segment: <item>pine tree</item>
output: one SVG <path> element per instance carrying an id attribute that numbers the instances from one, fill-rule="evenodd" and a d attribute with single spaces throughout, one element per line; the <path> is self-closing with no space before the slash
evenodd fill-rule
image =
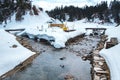
<path id="1" fill-rule="evenodd" d="M 111 2 L 110 9 L 111 7 L 112 17 L 113 17 L 115 22 L 119 24 L 120 24 L 120 14 L 119 16 L 120 12 L 120 7 L 119 9 L 120 5 L 120 1 L 113 0 L 115 1 Z"/>

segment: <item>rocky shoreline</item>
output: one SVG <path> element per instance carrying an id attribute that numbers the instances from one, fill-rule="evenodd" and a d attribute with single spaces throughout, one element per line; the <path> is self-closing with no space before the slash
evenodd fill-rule
<path id="1" fill-rule="evenodd" d="M 83 60 L 90 60 L 91 65 L 92 65 L 91 69 L 90 73 L 91 71 L 91 76 L 92 80 L 102 80 L 100 79 L 110 80 L 110 72 L 108 67 L 104 59 L 104 58 L 99 55 L 99 52 L 104 46 L 107 36 L 103 35 L 105 36 L 101 36 L 101 40 L 97 46 L 97 48 L 90 53 L 90 55 L 81 56 Z M 28 49 L 34 52 L 36 52 L 36 54 L 27 59 L 23 62 L 21 63 L 12 70 L 5 74 L 1 76 L 1 79 L 5 79 L 4 78 L 14 74 L 19 71 L 26 67 L 28 67 L 26 66 L 32 63 L 32 61 L 42 52 L 35 51 L 32 47 L 27 40 L 29 39 L 25 37 L 18 37 L 15 39 L 19 41 L 18 42 Z M 75 37 L 75 39 L 73 38 L 67 41 L 69 42 L 65 43 L 68 45 L 73 44 L 75 44 L 73 43 L 77 41 L 75 40 L 78 39 L 81 41 L 84 37 L 84 35 L 80 35 L 80 36 Z M 68 76 L 65 77 L 65 80 L 74 80 L 74 77 L 72 77 L 68 75 Z"/>
<path id="2" fill-rule="evenodd" d="M 92 80 L 110 80 L 110 71 L 108 66 L 104 58 L 102 56 L 101 57 L 99 53 L 102 48 L 103 50 L 106 40 L 107 42 L 107 35 L 103 35 L 99 38 L 101 39 L 99 43 L 100 44 L 98 44 L 96 49 L 92 51 L 90 55 L 86 55 L 81 58 L 84 60 L 89 60 L 92 66 L 91 69 L 91 74 Z"/>
<path id="3" fill-rule="evenodd" d="M 33 52 L 37 53 L 33 55 L 28 58 L 24 61 L 19 64 L 11 70 L 1 76 L 0 75 L 0 80 L 4 80 L 3 79 L 12 75 L 26 67 L 31 64 L 34 59 L 41 53 L 36 51 L 32 48 L 33 47 L 28 44 L 30 43 L 27 43 L 27 38 L 20 37 L 16 37 L 16 40 L 22 45 Z"/>

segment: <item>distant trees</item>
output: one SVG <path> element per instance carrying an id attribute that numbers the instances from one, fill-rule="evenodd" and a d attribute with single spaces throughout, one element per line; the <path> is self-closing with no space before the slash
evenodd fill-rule
<path id="1" fill-rule="evenodd" d="M 111 22 L 110 19 L 114 19 L 114 23 L 115 22 L 120 24 L 120 1 L 114 0 L 113 2 L 112 0 L 109 6 L 108 5 L 106 1 L 102 1 L 101 3 L 96 5 L 97 6 L 85 6 L 84 8 L 80 8 L 72 6 L 66 7 L 68 6 L 62 7 L 64 6 L 58 7 L 57 7 L 54 9 L 50 11 L 47 11 L 49 15 L 50 16 L 54 18 L 56 18 L 62 21 L 63 19 L 63 21 L 67 20 L 65 18 L 65 16 L 69 16 L 69 20 L 68 18 L 69 21 L 73 21 L 77 19 L 78 20 L 82 19 L 83 18 L 87 18 L 88 21 L 94 21 L 94 17 L 95 19 L 96 17 L 105 22 Z"/>
<path id="2" fill-rule="evenodd" d="M 12 18 L 11 17 L 14 13 L 15 15 L 15 17 L 16 21 L 20 21 L 24 19 L 23 16 L 24 15 L 29 11 L 29 14 L 32 15 L 38 15 L 39 13 L 39 11 L 43 11 L 43 9 L 41 8 L 35 8 L 37 7 L 33 5 L 32 7 L 31 0 L 0 0 L 0 25 L 3 21 L 4 22 L 7 24 L 7 20 Z"/>
<path id="3" fill-rule="evenodd" d="M 10 16 L 14 9 L 14 0 L 0 0 L 0 23 L 4 21 L 5 20 L 6 22 L 6 19 Z"/>
<path id="4" fill-rule="evenodd" d="M 23 15 L 25 15 L 26 11 L 31 9 L 31 4 L 30 0 L 17 0 L 16 5 L 16 20 L 19 21 L 23 20 L 22 14 Z"/>
<path id="5" fill-rule="evenodd" d="M 114 0 L 115 1 L 111 2 L 110 6 L 110 10 L 112 15 L 112 18 L 114 18 L 114 21 L 119 24 L 120 24 L 120 1 Z"/>
<path id="6" fill-rule="evenodd" d="M 79 20 L 85 18 L 87 18 L 88 21 L 94 21 L 95 18 L 99 18 L 101 20 L 105 22 L 111 22 L 111 18 L 112 19 L 118 24 L 120 24 L 120 2 L 119 0 L 115 0 L 110 2 L 110 5 L 108 5 L 106 1 L 102 1 L 102 2 L 94 6 L 86 6 L 82 8 L 72 6 L 66 7 L 68 6 L 62 7 L 64 6 L 58 7 L 57 7 L 54 9 L 50 11 L 46 11 L 49 15 L 50 16 L 56 19 L 58 19 L 62 21 L 68 20 L 69 21 Z M 22 16 L 26 14 L 27 13 L 25 12 L 29 10 L 31 15 L 38 15 L 38 12 L 43 10 L 42 8 L 38 8 L 40 9 L 38 10 L 34 5 L 32 8 L 31 1 L 29 0 L 0 0 L 0 24 L 4 21 L 6 23 L 7 23 L 6 21 L 7 19 L 11 19 L 11 15 L 14 13 L 16 13 L 16 20 L 19 21 L 23 20 L 23 17 Z"/>
<path id="7" fill-rule="evenodd" d="M 84 14 L 81 13 L 81 15 L 77 15 L 80 14 L 80 12 L 82 12 L 82 9 L 81 10 L 77 7 L 71 6 L 67 7 L 66 5 L 63 9 L 63 7 L 58 8 L 60 7 L 57 7 L 53 10 L 52 10 L 49 12 L 48 13 L 50 16 L 56 19 L 56 18 L 61 20 L 65 20 L 66 16 L 70 15 L 69 16 L 69 21 L 72 21 L 76 19 L 82 18 L 82 15 Z"/>
<path id="8" fill-rule="evenodd" d="M 25 14 L 26 10 L 30 10 L 31 8 L 31 4 L 30 0 L 0 0 L 0 22 L 1 24 L 4 20 L 6 24 L 6 20 L 9 18 L 10 19 L 12 14 L 15 12 L 16 12 L 16 20 L 18 20 L 18 21 L 23 19 L 22 16 L 23 15 Z"/>

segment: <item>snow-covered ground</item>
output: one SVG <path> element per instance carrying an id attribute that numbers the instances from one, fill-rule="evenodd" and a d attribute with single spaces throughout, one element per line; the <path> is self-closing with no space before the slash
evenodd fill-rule
<path id="1" fill-rule="evenodd" d="M 109 49 L 102 49 L 104 50 L 100 51 L 100 55 L 104 57 L 109 67 L 111 76 L 111 80 L 120 80 L 120 52 L 119 54 L 120 50 L 120 44 L 118 43 L 119 44 Z M 118 42 L 120 42 L 120 26 L 116 27 L 115 27 L 107 30 L 106 34 L 108 34 L 109 38 L 112 37 L 117 37 L 118 38 Z"/>
<path id="2" fill-rule="evenodd" d="M 111 76 L 111 80 L 120 80 L 120 52 L 119 54 L 120 50 L 120 44 L 116 45 L 116 46 L 109 49 L 103 49 L 100 53 L 100 55 L 104 57 L 109 67 Z"/>
<path id="3" fill-rule="evenodd" d="M 0 25 L 0 28 L 9 29 L 10 28 L 14 29 L 15 27 L 15 29 L 20 28 L 34 28 L 38 27 L 42 25 L 46 22 L 52 19 L 44 12 L 40 11 L 39 14 L 40 15 L 30 15 L 29 12 L 26 12 L 26 15 L 23 16 L 24 20 L 20 21 L 16 21 L 15 17 L 15 13 L 11 18 L 11 20 L 7 20 L 7 24 L 4 24 L 4 21 L 2 25 Z"/>
<path id="4" fill-rule="evenodd" d="M 75 31 L 70 32 L 66 32 L 61 29 L 63 28 L 53 27 L 47 27 L 50 25 L 47 24 L 45 25 L 44 25 L 40 27 L 39 26 L 40 29 L 36 28 L 33 28 L 27 29 L 23 32 L 19 34 L 22 35 L 26 34 L 31 38 L 35 38 L 36 37 L 40 39 L 40 38 L 48 40 L 51 44 L 52 45 L 56 48 L 66 47 L 65 46 L 65 44 L 67 41 L 69 39 L 82 34 L 85 33 L 85 29 L 81 27 L 80 29 L 79 26 L 74 27 Z M 41 28 L 42 27 L 44 28 L 41 30 L 40 31 Z"/>
<path id="5" fill-rule="evenodd" d="M 48 36 L 44 36 L 44 38 L 49 39 L 49 37 L 56 40 L 50 44 L 54 45 L 54 47 L 58 48 L 62 46 L 63 47 L 65 47 L 65 42 L 69 39 L 76 36 L 86 32 L 85 29 L 86 28 L 92 28 L 96 27 L 101 28 L 107 28 L 106 34 L 110 37 L 117 37 L 119 42 L 120 42 L 120 36 L 119 38 L 120 30 L 120 26 L 116 27 L 113 27 L 116 25 L 109 24 L 105 24 L 103 25 L 95 23 L 89 23 L 84 21 L 86 20 L 82 20 L 73 22 L 67 22 L 67 27 L 68 25 L 69 29 L 74 29 L 77 31 L 69 32 L 65 32 L 60 28 L 57 27 L 53 28 L 48 27 L 49 25 L 48 21 L 51 21 L 51 18 L 43 11 L 42 13 L 42 10 L 39 14 L 39 16 L 35 16 L 35 15 L 30 16 L 28 12 L 24 17 L 23 15 L 24 19 L 24 20 L 20 22 L 16 22 L 15 19 L 15 15 L 12 16 L 11 21 L 8 20 L 7 23 L 7 25 L 4 24 L 0 25 L 1 30 L 0 31 L 0 41 L 1 39 L 0 45 L 2 46 L 0 49 L 0 57 L 1 55 L 0 61 L 3 63 L 0 63 L 0 75 L 1 75 L 6 72 L 13 68 L 18 64 L 30 56 L 34 54 L 33 52 L 29 51 L 29 50 L 24 48 L 16 41 L 14 36 L 9 34 L 2 29 L 16 28 L 25 28 L 25 31 L 24 31 L 18 35 L 25 33 L 29 34 L 30 36 L 31 37 L 36 36 L 41 38 L 41 36 L 46 35 Z M 120 80 L 120 61 L 119 63 L 120 56 L 119 52 L 120 46 L 120 44 L 119 44 L 114 47 L 109 49 L 103 49 L 100 53 L 106 60 L 111 72 L 111 76 L 112 80 Z M 14 48 L 11 46 L 13 45 L 16 44 L 17 46 L 18 47 Z M 55 20 L 54 19 L 55 23 L 60 23 L 59 21 Z M 2 27 L 5 25 L 7 27 Z"/>
<path id="6" fill-rule="evenodd" d="M 0 41 L 1 39 L 0 43 L 0 47 L 1 45 L 0 50 L 0 76 L 12 69 L 17 65 L 19 64 L 32 55 L 36 53 L 32 52 L 29 50 L 25 48 L 16 41 L 16 37 L 8 33 L 3 30 L 0 30 Z"/>

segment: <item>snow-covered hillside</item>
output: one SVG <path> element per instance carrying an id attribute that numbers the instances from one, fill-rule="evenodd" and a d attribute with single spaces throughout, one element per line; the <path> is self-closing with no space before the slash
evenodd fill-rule
<path id="1" fill-rule="evenodd" d="M 13 28 L 28 28 L 33 27 L 31 28 L 36 27 L 38 27 L 42 25 L 46 22 L 50 20 L 50 18 L 46 13 L 41 11 L 40 13 L 39 11 L 39 15 L 30 15 L 29 12 L 25 13 L 27 14 L 23 16 L 24 20 L 20 21 L 16 21 L 15 18 L 15 13 L 11 18 L 11 20 L 8 20 L 6 25 L 5 23 L 4 25 L 4 22 L 1 26 L 0 24 L 1 27 L 0 28 L 6 28 L 4 29 Z M 4 27 L 5 26 L 7 27 Z"/>
<path id="2" fill-rule="evenodd" d="M 0 65 L 0 76 L 12 69 L 19 64 L 28 58 L 32 55 L 36 53 L 32 52 L 29 50 L 25 48 L 17 42 L 15 38 L 16 38 L 16 37 L 12 35 L 7 32 L 5 32 L 5 31 L 0 29 L 0 41 L 1 39 L 0 46 L 1 46 L 0 51 L 0 62 L 1 60 Z"/>

